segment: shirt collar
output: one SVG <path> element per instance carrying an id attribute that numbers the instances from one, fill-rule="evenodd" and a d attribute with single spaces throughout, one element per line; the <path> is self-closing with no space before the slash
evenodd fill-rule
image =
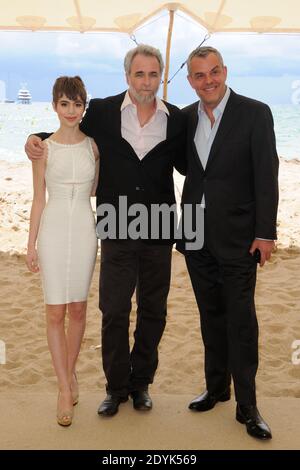
<path id="1" fill-rule="evenodd" d="M 158 113 L 156 112 L 161 111 L 168 115 L 169 115 L 169 111 L 168 109 L 162 100 L 157 96 L 156 97 L 156 109 L 155 113 Z M 121 112 L 128 106 L 135 106 L 130 97 L 128 90 L 127 90 L 123 101 L 120 110 L 122 111 Z"/>
<path id="2" fill-rule="evenodd" d="M 223 114 L 225 108 L 229 98 L 231 90 L 227 85 L 225 93 L 222 99 L 218 105 L 214 108 L 213 113 L 215 118 Z M 198 107 L 198 111 L 199 115 L 205 112 L 202 101 L 200 99 Z"/>

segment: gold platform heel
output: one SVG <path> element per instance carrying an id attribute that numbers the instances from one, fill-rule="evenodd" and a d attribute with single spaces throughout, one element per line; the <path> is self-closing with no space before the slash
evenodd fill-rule
<path id="1" fill-rule="evenodd" d="M 73 414 L 73 409 L 67 410 L 61 410 L 60 411 L 59 406 L 57 403 L 57 423 L 62 426 L 69 426 L 72 424 Z M 58 397 L 58 401 L 59 403 L 59 399 L 60 393 L 59 391 Z"/>

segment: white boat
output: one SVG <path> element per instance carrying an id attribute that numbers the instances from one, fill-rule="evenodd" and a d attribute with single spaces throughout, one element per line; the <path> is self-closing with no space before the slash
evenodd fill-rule
<path id="1" fill-rule="evenodd" d="M 18 92 L 18 102 L 22 104 L 30 104 L 31 102 L 31 95 L 29 91 L 26 87 L 26 84 L 22 84 L 21 87 Z"/>

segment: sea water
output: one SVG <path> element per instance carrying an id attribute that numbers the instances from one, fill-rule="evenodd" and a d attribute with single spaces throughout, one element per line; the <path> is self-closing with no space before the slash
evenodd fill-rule
<path id="1" fill-rule="evenodd" d="M 0 103 L 0 160 L 5 160 L 11 162 L 17 162 L 28 161 L 24 151 L 24 145 L 29 134 L 40 132 L 50 132 L 54 131 L 58 128 L 59 122 L 56 114 L 53 110 L 51 103 L 37 102 L 27 105 L 15 103 Z M 278 105 L 271 107 L 274 119 L 278 154 L 288 159 L 300 159 L 300 104 L 294 105 Z"/>

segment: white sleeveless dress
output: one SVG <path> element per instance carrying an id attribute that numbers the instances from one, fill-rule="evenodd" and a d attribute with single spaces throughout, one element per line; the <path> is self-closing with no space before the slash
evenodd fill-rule
<path id="1" fill-rule="evenodd" d="M 46 186 L 49 198 L 42 214 L 37 241 L 37 249 L 44 293 L 45 303 L 52 305 L 83 301 L 87 299 L 90 284 L 95 264 L 97 249 L 97 241 L 95 227 L 95 219 L 91 208 L 90 196 L 95 176 L 95 160 L 90 140 L 87 136 L 82 142 L 72 145 L 60 144 L 50 139 L 46 140 L 48 147 L 48 157 L 45 175 Z"/>

